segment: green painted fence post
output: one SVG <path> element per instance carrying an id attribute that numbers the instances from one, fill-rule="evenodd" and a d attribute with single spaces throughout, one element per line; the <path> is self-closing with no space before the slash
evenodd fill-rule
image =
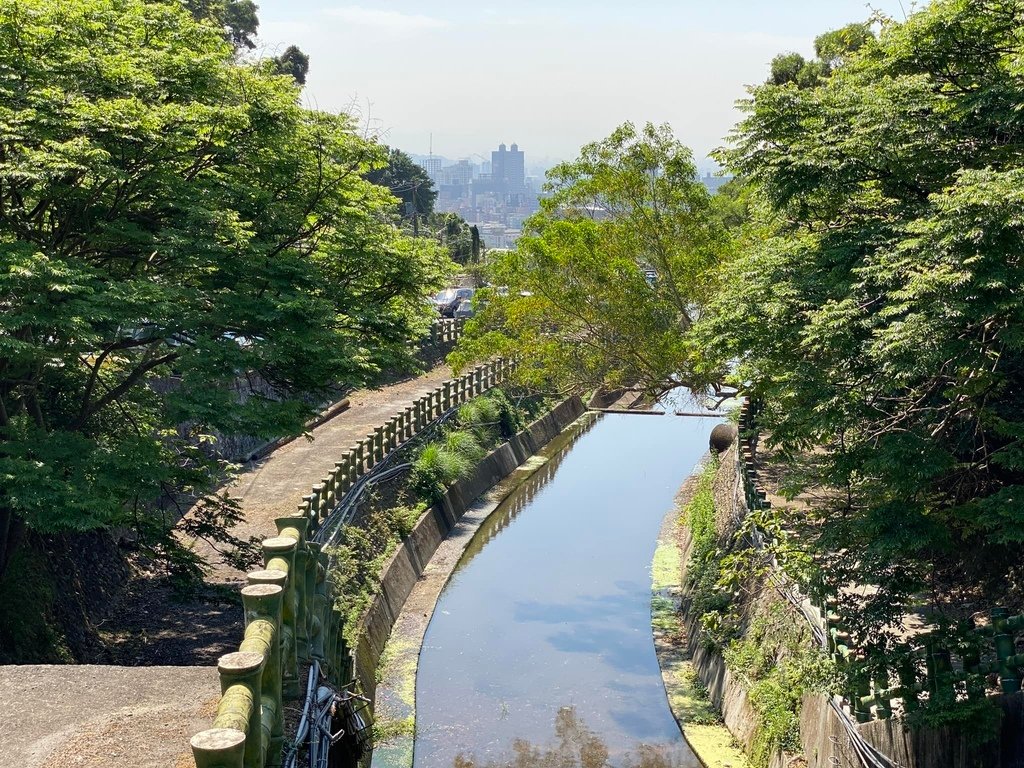
<path id="1" fill-rule="evenodd" d="M 311 507 L 310 522 L 308 530 L 311 536 L 318 529 L 320 521 L 323 519 L 324 493 L 325 491 L 323 483 L 319 483 L 311 488 L 313 497 Z"/>
<path id="2" fill-rule="evenodd" d="M 963 625 L 964 634 L 966 638 L 966 645 L 962 646 L 960 654 L 964 671 L 967 675 L 966 686 L 969 700 L 977 702 L 983 699 L 985 695 L 985 681 L 978 668 L 981 662 L 980 649 L 972 641 L 976 627 L 973 618 L 968 618 Z"/>
<path id="3" fill-rule="evenodd" d="M 244 609 L 245 634 L 239 650 L 260 653 L 265 659 L 261 681 L 261 722 L 266 750 L 265 764 L 276 765 L 280 763 L 284 732 L 281 651 L 281 616 L 283 604 L 283 588 L 275 584 L 252 584 L 241 589 Z"/>
<path id="4" fill-rule="evenodd" d="M 349 489 L 349 475 L 348 470 L 349 454 L 345 451 L 339 461 L 335 462 L 333 473 L 335 478 L 334 485 L 334 496 L 332 504 L 332 509 L 337 506 Z"/>
<path id="5" fill-rule="evenodd" d="M 263 758 L 264 754 L 262 726 L 260 714 L 261 680 L 264 658 L 261 654 L 250 652 L 234 652 L 220 657 L 218 664 L 222 695 L 214 725 L 218 728 L 231 728 L 245 732 L 243 763 L 244 768 L 263 768 Z"/>
<path id="6" fill-rule="evenodd" d="M 1021 690 L 1021 682 L 1014 669 L 1008 663 L 1008 659 L 1015 654 L 1014 639 L 1009 630 L 1009 610 L 1002 607 L 992 608 L 991 619 L 994 645 L 999 667 L 999 673 L 1001 689 L 1005 693 L 1013 693 Z"/>
<path id="7" fill-rule="evenodd" d="M 341 462 L 335 462 L 329 472 L 326 480 L 327 490 L 327 495 L 325 505 L 325 515 L 330 513 L 336 505 L 339 497 L 339 486 L 342 481 L 341 466 Z"/>
<path id="8" fill-rule="evenodd" d="M 312 657 L 322 662 L 326 661 L 324 632 L 326 627 L 326 615 L 324 610 L 326 602 L 325 576 L 324 561 L 325 556 L 319 543 L 315 542 L 307 542 L 309 552 L 307 578 L 307 588 L 310 599 L 310 629 L 311 653 Z"/>
<path id="9" fill-rule="evenodd" d="M 903 692 L 902 698 L 904 711 L 909 713 L 915 710 L 919 707 L 917 688 L 917 671 L 912 652 L 906 656 L 901 662 L 898 670 L 898 674 Z"/>
<path id="10" fill-rule="evenodd" d="M 888 671 L 884 665 L 880 665 L 876 670 L 873 679 L 874 689 L 877 697 L 875 713 L 878 719 L 889 719 L 892 714 L 891 701 L 887 698 L 890 685 Z"/>
<path id="11" fill-rule="evenodd" d="M 287 536 L 278 536 L 262 541 L 266 571 L 283 573 L 285 577 L 284 592 L 282 602 L 282 685 L 283 695 L 289 699 L 299 698 L 301 689 L 298 673 L 298 601 L 295 557 L 299 546 L 296 538 Z"/>
<path id="12" fill-rule="evenodd" d="M 855 693 L 852 698 L 855 718 L 859 724 L 871 721 L 871 715 L 870 708 L 864 704 L 863 699 L 870 696 L 870 680 L 868 674 L 864 669 L 860 669 L 855 674 Z"/>
<path id="13" fill-rule="evenodd" d="M 297 655 L 300 661 L 309 661 L 310 630 L 309 626 L 310 614 L 310 594 L 307 588 L 308 582 L 305 576 L 308 567 L 309 553 L 307 545 L 308 519 L 297 517 L 283 517 L 274 519 L 280 537 L 292 538 L 296 540 L 294 589 L 297 596 L 296 619 L 295 618 Z"/>
<path id="14" fill-rule="evenodd" d="M 196 768 L 244 768 L 244 754 L 246 738 L 244 732 L 231 728 L 214 728 L 198 733 L 192 737 L 190 743 Z"/>
<path id="15" fill-rule="evenodd" d="M 925 642 L 925 660 L 930 700 L 945 703 L 951 700 L 953 696 L 953 691 L 948 678 L 948 651 L 945 658 L 943 654 L 943 649 L 939 648 L 937 641 L 933 638 Z"/>

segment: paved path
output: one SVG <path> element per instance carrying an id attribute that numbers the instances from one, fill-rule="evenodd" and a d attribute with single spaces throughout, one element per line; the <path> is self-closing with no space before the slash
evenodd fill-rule
<path id="1" fill-rule="evenodd" d="M 0 676 L 0 768 L 185 768 L 193 765 L 189 745 L 190 735 L 210 727 L 219 696 L 218 676 L 215 667 L 156 667 L 134 668 L 82 665 L 52 666 L 1 666 Z"/>
<path id="2" fill-rule="evenodd" d="M 209 666 L 0 666 L 0 768 L 185 768 L 193 765 L 187 739 L 211 725 L 219 698 L 219 682 L 213 658 L 228 649 L 207 638 L 202 644 L 210 645 Z M 352 393 L 350 408 L 312 430 L 311 439 L 298 438 L 245 469 L 225 490 L 239 499 L 246 519 L 235 530 L 240 537 L 265 537 L 275 533 L 273 518 L 294 511 L 305 493 L 331 470 L 344 451 L 410 403 L 451 377 L 450 368 L 441 365 L 420 377 L 377 389 Z M 197 639 L 180 637 L 183 626 L 187 635 L 204 631 L 216 640 L 228 623 L 231 648 L 241 637 L 233 629 L 240 616 L 237 604 L 198 601 L 191 614 L 181 605 L 166 626 L 155 625 L 151 593 L 136 606 L 150 645 L 171 645 L 179 637 L 194 646 Z M 208 548 L 201 550 L 214 564 L 213 580 L 241 580 L 243 574 L 215 561 L 215 553 Z M 165 658 L 196 656 L 165 647 L 159 655 Z"/>
<path id="3" fill-rule="evenodd" d="M 268 456 L 249 465 L 225 490 L 240 501 L 245 520 L 232 531 L 241 539 L 270 537 L 275 531 L 274 518 L 293 513 L 309 490 L 328 474 L 345 451 L 422 395 L 435 389 L 452 376 L 448 366 L 440 365 L 420 377 L 373 390 L 358 391 L 349 395 L 351 407 L 311 431 L 312 440 L 301 437 L 279 448 Z M 215 581 L 229 581 L 242 578 L 242 573 L 221 563 L 214 552 L 200 543 L 198 547 L 214 568 L 210 578 Z"/>

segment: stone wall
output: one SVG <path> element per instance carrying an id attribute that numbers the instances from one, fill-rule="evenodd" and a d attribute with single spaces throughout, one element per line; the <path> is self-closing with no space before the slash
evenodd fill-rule
<path id="1" fill-rule="evenodd" d="M 481 461 L 472 476 L 451 487 L 441 501 L 425 512 L 382 570 L 381 587 L 362 618 L 359 643 L 355 653 L 356 673 L 365 694 L 373 701 L 376 688 L 376 668 L 393 626 L 410 592 L 440 543 L 456 525 L 470 504 L 548 443 L 586 411 L 585 406 L 577 396 L 561 403 L 510 440 L 497 448 Z"/>

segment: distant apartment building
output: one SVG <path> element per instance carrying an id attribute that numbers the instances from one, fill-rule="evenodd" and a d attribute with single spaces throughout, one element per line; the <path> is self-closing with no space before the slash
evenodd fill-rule
<path id="1" fill-rule="evenodd" d="M 514 246 L 521 232 L 523 220 L 539 208 L 535 178 L 527 179 L 525 172 L 525 154 L 515 142 L 509 147 L 502 143 L 497 150 L 490 152 L 490 161 L 484 160 L 478 167 L 468 159 L 447 165 L 431 175 L 438 189 L 437 210 L 458 213 L 468 222 L 479 226 L 483 238 L 489 248 L 509 248 Z"/>
<path id="2" fill-rule="evenodd" d="M 525 154 L 514 142 L 508 150 L 505 144 L 501 143 L 496 151 L 491 152 L 491 176 L 496 191 L 502 194 L 522 194 L 526 191 L 525 180 Z"/>
<path id="3" fill-rule="evenodd" d="M 474 178 L 474 165 L 467 159 L 462 159 L 455 164 L 446 167 L 440 170 L 438 181 L 440 185 L 447 186 L 468 186 Z"/>
<path id="4" fill-rule="evenodd" d="M 442 168 L 442 158 L 430 156 L 424 159 L 423 166 L 430 178 L 436 182 L 438 181 Z"/>

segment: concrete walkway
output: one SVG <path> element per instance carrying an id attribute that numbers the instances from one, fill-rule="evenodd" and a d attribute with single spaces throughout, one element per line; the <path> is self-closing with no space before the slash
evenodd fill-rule
<path id="1" fill-rule="evenodd" d="M 188 739 L 196 732 L 209 728 L 219 699 L 219 682 L 215 667 L 147 667 L 133 668 L 81 665 L 53 666 L 0 666 L 0 768 L 185 768 L 193 765 Z"/>
<path id="2" fill-rule="evenodd" d="M 301 437 L 279 448 L 266 457 L 248 465 L 237 478 L 223 488 L 231 496 L 240 501 L 245 520 L 232 530 L 241 539 L 270 537 L 275 534 L 274 518 L 294 512 L 304 496 L 329 473 L 344 452 L 422 395 L 435 389 L 451 377 L 451 370 L 442 364 L 420 377 L 372 390 L 361 390 L 351 394 L 349 408 L 311 431 L 311 439 Z M 223 563 L 212 549 L 199 542 L 197 548 L 212 566 L 211 581 L 233 581 L 243 578 L 243 573 Z"/>

